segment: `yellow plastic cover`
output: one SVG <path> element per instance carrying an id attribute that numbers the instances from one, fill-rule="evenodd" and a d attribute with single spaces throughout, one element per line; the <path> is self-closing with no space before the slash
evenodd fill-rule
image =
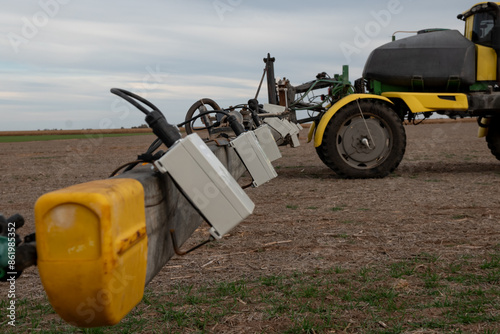
<path id="1" fill-rule="evenodd" d="M 141 301 L 145 284 L 147 260 L 147 241 L 144 196 L 144 189 L 139 181 L 132 179 L 108 179 L 78 185 L 46 194 L 39 198 L 35 206 L 38 265 L 41 280 L 50 302 L 57 313 L 67 322 L 80 327 L 92 327 L 112 325 L 116 324 Z"/>

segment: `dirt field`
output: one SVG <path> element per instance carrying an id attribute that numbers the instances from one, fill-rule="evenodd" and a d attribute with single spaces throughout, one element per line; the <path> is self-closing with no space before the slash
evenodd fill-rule
<path id="1" fill-rule="evenodd" d="M 490 153 L 484 140 L 477 138 L 477 124 L 452 122 L 444 124 L 406 125 L 408 143 L 405 158 L 394 174 L 384 179 L 370 180 L 342 180 L 322 164 L 312 145 L 305 142 L 306 132 L 302 137 L 302 146 L 298 148 L 281 147 L 283 158 L 274 163 L 280 177 L 265 185 L 246 191 L 257 205 L 254 214 L 221 241 L 186 256 L 173 258 L 149 286 L 154 291 L 169 289 L 171 282 L 197 284 L 209 281 L 230 281 L 297 272 L 308 273 L 338 266 L 347 270 L 392 263 L 426 253 L 451 262 L 460 254 L 481 258 L 498 249 L 500 242 L 500 198 L 499 194 L 500 164 Z M 20 212 L 28 222 L 21 231 L 22 235 L 34 230 L 33 207 L 37 198 L 47 192 L 75 184 L 107 177 L 114 168 L 143 152 L 154 138 L 150 135 L 104 139 L 94 135 L 85 140 L 75 140 L 0 144 L 0 210 L 5 216 Z M 36 269 L 29 269 L 17 282 L 17 297 L 26 296 L 32 298 L 44 295 Z M 248 317 L 230 324 L 244 332 L 257 328 L 256 320 Z M 207 236 L 205 229 L 200 229 L 188 243 L 195 244 Z M 6 299 L 6 291 L 4 286 L 0 287 L 1 299 Z M 354 323 L 359 316 L 352 314 L 348 316 Z"/>

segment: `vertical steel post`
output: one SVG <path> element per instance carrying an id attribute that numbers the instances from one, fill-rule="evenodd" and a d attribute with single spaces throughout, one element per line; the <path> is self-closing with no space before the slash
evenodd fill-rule
<path id="1" fill-rule="evenodd" d="M 275 58 L 271 58 L 270 54 L 268 52 L 267 58 L 264 58 L 264 62 L 266 63 L 267 67 L 267 77 L 268 91 L 268 95 L 269 103 L 271 104 L 278 105 L 278 97 L 277 93 L 275 76 L 274 71 L 274 66 Z"/>

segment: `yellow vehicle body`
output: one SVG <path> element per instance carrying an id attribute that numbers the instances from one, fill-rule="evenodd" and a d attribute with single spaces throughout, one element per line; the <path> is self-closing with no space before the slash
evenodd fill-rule
<path id="1" fill-rule="evenodd" d="M 400 99 L 405 102 L 410 111 L 413 113 L 433 112 L 441 110 L 452 110 L 467 111 L 469 106 L 468 103 L 467 95 L 463 94 L 437 93 L 418 93 L 396 92 L 386 92 L 381 95 L 392 100 L 393 99 Z"/>
<path id="2" fill-rule="evenodd" d="M 321 146 L 325 131 L 328 124 L 332 117 L 340 110 L 347 105 L 357 100 L 364 100 L 366 99 L 382 101 L 390 104 L 394 104 L 393 99 L 399 99 L 405 102 L 411 112 L 415 114 L 419 113 L 432 112 L 442 110 L 456 110 L 465 111 L 469 109 L 468 100 L 466 94 L 446 93 L 418 93 L 396 92 L 389 92 L 381 94 L 382 96 L 370 94 L 353 94 L 347 96 L 336 103 L 325 113 L 318 124 L 311 127 L 308 140 L 310 141 L 314 135 L 314 146 L 317 147 Z"/>
<path id="3" fill-rule="evenodd" d="M 497 78 L 496 74 L 497 72 L 497 54 L 495 50 L 491 48 L 479 45 L 476 45 L 477 59 L 477 82 L 486 81 L 495 81 Z"/>

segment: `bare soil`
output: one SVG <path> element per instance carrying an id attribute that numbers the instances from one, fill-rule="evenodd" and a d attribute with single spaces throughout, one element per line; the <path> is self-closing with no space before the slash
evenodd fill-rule
<path id="1" fill-rule="evenodd" d="M 477 139 L 477 124 L 464 122 L 447 122 L 440 124 L 406 125 L 408 143 L 405 157 L 394 174 L 384 179 L 362 180 L 345 180 L 338 177 L 319 160 L 312 144 L 306 144 L 307 131 L 301 134 L 301 146 L 297 148 L 281 147 L 283 158 L 274 163 L 279 177 L 260 187 L 246 190 L 256 205 L 254 213 L 222 240 L 183 257 L 174 257 L 148 286 L 155 291 L 168 290 L 172 282 L 199 284 L 209 281 L 231 280 L 297 272 L 309 273 L 319 269 L 341 266 L 347 269 L 411 258 L 417 254 L 430 253 L 444 260 L 454 258 L 457 254 L 486 255 L 500 244 L 500 163 L 490 153 L 484 139 Z M 26 219 L 26 226 L 20 230 L 21 236 L 34 231 L 33 207 L 37 198 L 47 192 L 79 183 L 105 178 L 118 166 L 134 159 L 147 148 L 154 138 L 150 135 L 114 138 L 103 138 L 98 135 L 89 135 L 88 139 L 17 143 L 0 143 L 0 211 L 6 216 L 20 212 Z M 36 298 L 44 294 L 36 268 L 30 268 L 17 281 L 17 297 Z M 203 225 L 183 247 L 196 244 L 208 235 Z M 0 299 L 6 299 L 6 288 L 3 284 L 0 288 Z M 251 326 L 251 320 L 238 326 Z"/>

